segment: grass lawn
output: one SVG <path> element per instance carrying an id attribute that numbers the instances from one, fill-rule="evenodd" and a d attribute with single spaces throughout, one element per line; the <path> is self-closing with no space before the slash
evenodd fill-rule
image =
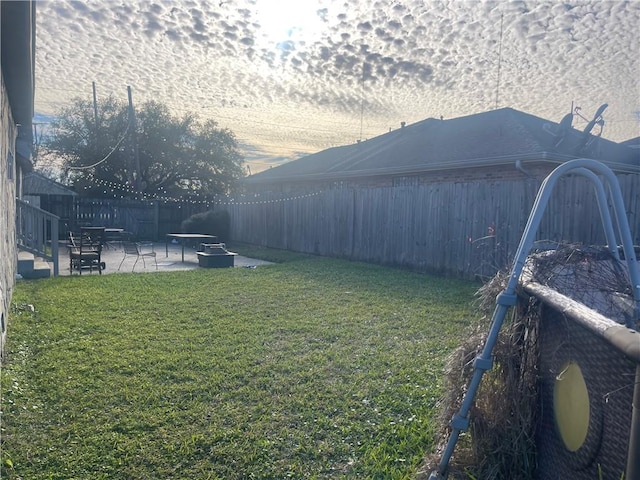
<path id="1" fill-rule="evenodd" d="M 9 325 L 8 358 L 2 369 L 2 479 L 155 479 L 412 478 L 425 452 L 432 447 L 438 400 L 442 392 L 444 358 L 458 343 L 476 314 L 470 305 L 477 284 L 333 259 L 273 253 L 283 263 L 252 269 L 203 269 L 174 273 L 87 275 L 18 283 Z"/>

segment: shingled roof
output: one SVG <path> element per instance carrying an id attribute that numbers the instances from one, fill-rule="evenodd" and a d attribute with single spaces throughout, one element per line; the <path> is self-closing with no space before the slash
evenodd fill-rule
<path id="1" fill-rule="evenodd" d="M 401 128 L 360 143 L 327 149 L 254 175 L 244 180 L 248 183 L 257 183 L 290 180 L 330 179 L 389 174 L 406 174 L 445 169 L 506 164 L 519 160 L 549 160 L 559 163 L 573 158 L 584 157 L 600 159 L 614 165 L 620 164 L 640 169 L 640 152 L 623 145 L 589 135 L 572 128 L 563 128 L 558 124 L 508 107 L 478 114 L 446 120 L 441 120 L 430 118 Z"/>
<path id="2" fill-rule="evenodd" d="M 24 175 L 23 188 L 23 193 L 26 195 L 52 195 L 77 196 L 78 194 L 60 183 L 48 178 L 37 172 L 31 172 Z"/>

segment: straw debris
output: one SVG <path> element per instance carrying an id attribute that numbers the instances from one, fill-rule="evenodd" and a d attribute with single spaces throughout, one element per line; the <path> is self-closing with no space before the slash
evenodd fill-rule
<path id="1" fill-rule="evenodd" d="M 518 478 L 524 480 L 532 478 L 535 464 L 535 420 L 537 400 L 537 304 L 533 301 L 520 302 L 505 321 L 493 351 L 494 365 L 484 376 L 469 415 L 471 421 L 469 432 L 462 434 L 449 467 L 449 479 L 495 479 Z M 435 469 L 450 433 L 449 422 L 459 409 L 473 373 L 473 360 L 481 353 L 489 327 L 489 309 L 494 306 L 496 295 L 505 289 L 508 274 L 500 273 L 478 291 L 478 306 L 486 312 L 484 320 L 448 359 L 445 374 L 445 396 L 442 400 L 440 423 L 446 426 L 441 433 L 438 453 L 428 456 L 417 478 L 425 479 Z"/>

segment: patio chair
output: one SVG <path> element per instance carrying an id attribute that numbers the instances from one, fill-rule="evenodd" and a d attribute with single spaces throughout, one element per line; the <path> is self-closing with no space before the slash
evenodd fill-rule
<path id="1" fill-rule="evenodd" d="M 119 271 L 127 256 L 137 256 L 132 268 L 132 273 L 135 269 L 135 267 L 139 259 L 142 258 L 144 267 L 146 267 L 145 257 L 153 257 L 156 269 L 157 271 L 157 265 L 156 252 L 154 251 L 152 243 L 138 243 L 130 241 L 123 241 L 122 243 L 124 255 L 119 267 Z"/>
<path id="2" fill-rule="evenodd" d="M 102 249 L 104 242 L 104 227 L 82 227 L 79 235 L 70 233 L 69 244 L 70 271 L 77 270 L 81 276 L 83 268 L 89 268 L 91 273 L 95 267 L 101 275 L 105 265 L 101 258 Z"/>

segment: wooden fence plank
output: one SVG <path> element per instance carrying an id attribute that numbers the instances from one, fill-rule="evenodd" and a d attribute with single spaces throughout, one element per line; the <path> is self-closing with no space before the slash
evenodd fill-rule
<path id="1" fill-rule="evenodd" d="M 511 179 L 491 180 L 486 182 L 454 181 L 394 187 L 349 187 L 328 189 L 311 196 L 293 199 L 274 194 L 262 195 L 260 203 L 237 205 L 229 209 L 232 219 L 232 238 L 239 241 L 272 247 L 391 265 L 400 265 L 420 271 L 433 271 L 471 278 L 488 276 L 507 265 L 514 255 L 540 184 L 539 180 L 528 178 L 523 180 Z M 605 241 L 592 185 L 578 175 L 562 179 L 553 195 L 537 236 L 538 240 L 568 241 L 589 244 L 601 244 Z M 640 244 L 640 174 L 618 174 L 635 244 Z"/>

